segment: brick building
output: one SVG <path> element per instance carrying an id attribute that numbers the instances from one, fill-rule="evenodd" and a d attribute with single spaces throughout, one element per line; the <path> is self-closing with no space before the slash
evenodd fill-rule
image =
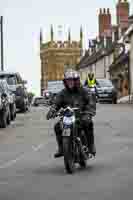
<path id="1" fill-rule="evenodd" d="M 99 23 L 99 38 L 102 39 L 104 38 L 102 37 L 111 38 L 114 40 L 115 40 L 119 39 L 122 36 L 129 26 L 129 15 L 130 5 L 128 1 L 129 0 L 118 0 L 118 2 L 116 6 L 116 25 L 112 25 L 112 16 L 109 8 L 107 9 L 101 9 L 100 7 L 99 17 L 98 15 Z"/>
<path id="2" fill-rule="evenodd" d="M 129 19 L 129 13 L 130 5 L 128 1 L 129 0 L 119 0 L 116 7 L 117 17 L 117 24 L 120 29 L 122 35 L 127 29 L 129 24 L 129 23 L 128 17 Z"/>

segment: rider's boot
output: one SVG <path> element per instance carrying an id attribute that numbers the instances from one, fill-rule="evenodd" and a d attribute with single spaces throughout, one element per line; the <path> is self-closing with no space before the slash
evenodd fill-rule
<path id="1" fill-rule="evenodd" d="M 58 150 L 54 155 L 55 159 L 56 158 L 63 156 L 63 147 L 62 140 L 62 136 L 58 135 L 58 137 L 56 134 L 56 138 L 58 146 Z"/>
<path id="2" fill-rule="evenodd" d="M 94 131 L 93 122 L 91 123 L 89 128 L 90 128 L 89 132 L 90 132 L 88 140 L 89 146 L 90 155 L 91 154 L 93 154 L 91 155 L 95 157 L 96 155 L 96 148 L 94 140 Z"/>
<path id="3" fill-rule="evenodd" d="M 90 148 L 90 152 L 95 158 L 96 154 L 96 148 L 95 144 L 91 144 L 89 150 Z"/>

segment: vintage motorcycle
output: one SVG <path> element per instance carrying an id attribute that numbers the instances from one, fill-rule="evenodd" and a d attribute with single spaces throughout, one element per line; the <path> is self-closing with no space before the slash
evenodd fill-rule
<path id="1" fill-rule="evenodd" d="M 60 117 L 60 121 L 62 128 L 63 151 L 64 159 L 64 163 L 66 171 L 70 174 L 74 172 L 75 164 L 78 163 L 81 167 L 85 168 L 87 163 L 87 160 L 92 157 L 90 153 L 89 152 L 88 146 L 87 139 L 83 130 L 82 130 L 80 121 L 81 115 L 80 109 L 75 107 L 76 108 L 66 107 L 65 109 L 61 109 L 61 111 L 56 115 Z"/>

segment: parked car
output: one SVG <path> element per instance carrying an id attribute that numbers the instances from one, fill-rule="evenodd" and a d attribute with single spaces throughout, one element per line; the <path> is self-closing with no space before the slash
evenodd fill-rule
<path id="1" fill-rule="evenodd" d="M 44 90 L 43 95 L 43 96 L 45 99 L 49 99 L 51 95 L 51 92 L 48 90 Z"/>
<path id="2" fill-rule="evenodd" d="M 117 102 L 117 92 L 111 81 L 112 80 L 104 79 L 97 79 L 96 82 L 96 90 L 97 98 L 99 102 L 110 102 L 116 104 Z"/>
<path id="3" fill-rule="evenodd" d="M 15 94 L 10 90 L 6 80 L 1 80 L 1 83 L 3 87 L 3 91 L 4 90 L 6 95 L 7 95 L 9 102 L 10 110 L 11 120 L 15 120 L 16 116 L 16 105 L 15 98 Z"/>
<path id="4" fill-rule="evenodd" d="M 5 72 L 0 72 L 0 79 L 5 79 L 7 82 L 9 86 L 9 88 L 15 95 L 16 101 L 16 105 L 17 109 L 21 109 L 19 110 L 26 112 L 24 111 L 28 110 L 28 105 L 29 107 L 28 100 L 28 93 L 25 87 L 25 84 L 28 82 L 23 80 L 18 72 L 9 72 L 3 71 Z"/>
<path id="5" fill-rule="evenodd" d="M 43 97 L 45 98 L 47 105 L 52 105 L 53 104 L 57 94 L 58 93 L 54 90 L 45 90 L 43 93 Z"/>
<path id="6" fill-rule="evenodd" d="M 43 96 L 39 96 L 37 97 L 33 97 L 32 106 L 38 107 L 36 106 L 40 106 L 44 105 L 42 106 L 46 105 L 46 100 Z"/>
<path id="7" fill-rule="evenodd" d="M 50 81 L 49 80 L 47 89 L 50 94 L 51 94 L 50 97 L 50 104 L 53 104 L 55 99 L 56 99 L 57 94 L 63 89 L 64 89 L 64 86 L 63 81 Z"/>
<path id="8" fill-rule="evenodd" d="M 2 81 L 0 79 L 0 127 L 2 128 L 6 128 L 7 125 L 9 125 L 11 120 L 10 115 L 10 106 L 9 99 L 7 95 L 5 90 L 4 90 Z"/>

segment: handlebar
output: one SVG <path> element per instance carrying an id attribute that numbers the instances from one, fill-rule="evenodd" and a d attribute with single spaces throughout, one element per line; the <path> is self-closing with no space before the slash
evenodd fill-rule
<path id="1" fill-rule="evenodd" d="M 79 112 L 80 114 L 84 114 L 86 113 L 79 110 L 81 109 L 77 107 L 70 108 L 72 107 L 67 106 L 69 107 L 63 108 L 56 114 L 56 117 L 62 117 L 64 113 L 68 110 L 72 112 L 76 111 L 81 111 Z"/>

